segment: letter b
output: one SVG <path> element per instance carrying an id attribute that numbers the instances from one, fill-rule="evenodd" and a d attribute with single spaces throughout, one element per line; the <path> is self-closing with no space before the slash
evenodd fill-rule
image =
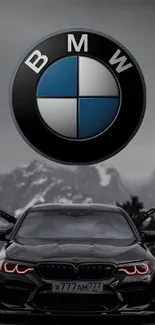
<path id="1" fill-rule="evenodd" d="M 38 74 L 47 63 L 48 61 L 48 57 L 46 55 L 42 55 L 40 51 L 39 50 L 35 50 L 29 57 L 25 62 L 25 64 L 31 68 L 32 70 Z M 35 59 L 32 63 L 32 58 L 33 60 L 35 57 Z M 38 67 L 38 65 L 39 61 L 40 63 Z"/>

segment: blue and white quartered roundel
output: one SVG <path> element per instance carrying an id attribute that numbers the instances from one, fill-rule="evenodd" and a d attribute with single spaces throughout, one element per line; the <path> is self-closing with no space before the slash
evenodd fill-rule
<path id="1" fill-rule="evenodd" d="M 116 117 L 119 109 L 120 98 L 119 97 L 119 89 L 116 81 L 109 69 L 99 62 L 91 58 L 80 56 L 81 57 L 73 56 L 61 59 L 50 66 L 43 74 L 39 81 L 37 89 L 37 103 L 40 114 L 45 123 L 54 131 L 62 136 L 74 139 L 90 138 L 106 130 L 112 123 Z"/>

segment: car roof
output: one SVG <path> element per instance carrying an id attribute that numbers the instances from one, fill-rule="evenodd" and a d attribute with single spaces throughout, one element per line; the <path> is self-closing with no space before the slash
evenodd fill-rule
<path id="1" fill-rule="evenodd" d="M 90 210 L 113 211 L 119 211 L 119 209 L 117 206 L 111 205 L 94 203 L 88 204 L 73 204 L 55 203 L 48 203 L 46 204 L 41 204 L 32 206 L 31 210 L 35 211 L 36 210 L 72 210 Z"/>

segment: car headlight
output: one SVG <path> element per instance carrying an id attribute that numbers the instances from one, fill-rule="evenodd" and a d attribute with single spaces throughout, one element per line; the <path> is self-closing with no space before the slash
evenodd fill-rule
<path id="1" fill-rule="evenodd" d="M 1 260 L 0 263 L 0 272 L 16 274 L 25 274 L 29 272 L 31 272 L 35 269 L 34 268 L 28 265 L 14 262 L 15 261 L 11 261 Z"/>
<path id="2" fill-rule="evenodd" d="M 154 268 L 151 262 L 146 261 L 146 262 L 128 264 L 120 265 L 118 267 L 118 273 L 123 274 L 130 275 L 128 276 L 137 275 L 144 275 L 152 273 L 152 272 L 154 269 Z"/>

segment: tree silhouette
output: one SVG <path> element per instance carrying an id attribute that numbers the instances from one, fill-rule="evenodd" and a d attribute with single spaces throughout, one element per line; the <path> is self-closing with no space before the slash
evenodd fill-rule
<path id="1" fill-rule="evenodd" d="M 118 204 L 116 205 L 122 207 L 129 215 L 134 221 L 139 214 L 140 216 L 140 213 L 145 212 L 144 207 L 144 206 L 143 202 L 140 201 L 138 196 L 131 196 L 131 201 L 127 201 L 122 204 L 118 203 L 119 202 L 115 203 Z"/>

